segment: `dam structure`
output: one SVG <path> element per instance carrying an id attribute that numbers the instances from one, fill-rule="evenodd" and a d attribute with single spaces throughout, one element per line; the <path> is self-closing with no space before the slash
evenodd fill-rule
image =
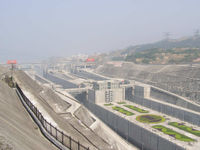
<path id="1" fill-rule="evenodd" d="M 142 86 L 140 86 L 136 82 L 134 86 L 123 88 L 126 91 L 121 92 L 122 96 L 124 93 L 124 99 L 123 101 L 116 99 L 112 101 L 106 101 L 106 91 L 104 95 L 105 97 L 105 101 L 100 101 L 98 100 L 100 96 L 92 94 L 90 90 L 88 92 L 88 96 L 83 102 L 83 99 L 79 99 L 85 106 L 102 120 L 109 126 L 125 139 L 132 143 L 132 144 L 136 145 L 140 148 L 147 149 L 172 149 L 176 150 L 177 149 L 185 149 L 189 147 L 192 149 L 196 149 L 199 145 L 194 143 L 193 147 L 184 142 L 181 142 L 177 140 L 173 140 L 164 135 L 160 135 L 157 131 L 152 130 L 152 126 L 148 126 L 137 122 L 135 117 L 127 116 L 112 110 L 113 106 L 116 106 L 127 110 L 127 108 L 119 104 L 126 104 L 136 106 L 154 114 L 165 116 L 169 120 L 166 122 L 174 121 L 178 122 L 183 121 L 190 123 L 190 125 L 197 125 L 196 128 L 198 128 L 200 120 L 199 121 L 200 115 L 196 112 L 192 111 L 192 109 L 187 110 L 184 108 L 176 107 L 176 112 L 174 107 L 171 107 L 166 104 L 166 105 L 162 102 L 153 104 L 154 101 L 150 98 L 145 100 L 144 95 L 147 94 L 148 89 L 146 89 Z M 162 125 L 168 126 L 168 123 L 162 123 Z M 182 114 L 184 117 L 177 116 L 177 114 Z M 197 109 L 196 106 L 188 103 Z M 126 96 L 127 100 L 124 100 Z M 185 101 L 181 102 L 184 103 Z M 95 90 L 95 84 L 94 87 Z M 111 104 L 111 106 L 108 105 Z M 154 90 L 152 93 L 153 94 Z"/>
<path id="2" fill-rule="evenodd" d="M 74 142 L 72 149 L 76 150 L 76 145 L 80 145 L 80 148 L 84 149 L 83 146 L 87 149 L 95 149 L 104 150 L 102 149 L 119 150 L 127 149 L 131 150 L 134 149 L 138 149 L 137 147 L 125 140 L 112 130 L 97 117 L 86 109 L 79 101 L 69 94 L 69 92 L 74 92 L 80 94 L 86 92 L 89 85 L 85 83 L 84 87 L 86 87 L 86 89 L 79 87 L 81 86 L 74 87 L 69 84 L 71 82 L 75 85 L 80 85 L 80 81 L 73 83 L 74 77 L 69 75 L 68 81 L 60 74 L 56 72 L 52 73 L 50 79 L 48 77 L 39 75 L 29 71 L 28 70 L 26 74 L 18 70 L 16 73 L 15 79 L 21 88 L 25 96 L 32 101 L 37 104 L 36 106 L 41 113 L 46 117 L 51 118 L 47 124 L 50 122 L 53 127 L 51 127 L 53 131 L 52 135 L 56 137 L 58 136 L 60 141 L 60 132 L 63 132 L 65 136 L 64 141 L 66 142 L 67 137 L 71 137 Z M 29 85 L 23 80 L 29 81 Z M 55 130 L 56 128 L 59 134 L 56 134 Z M 48 125 L 47 129 L 51 133 Z M 32 79 L 36 80 L 33 83 Z M 62 85 L 58 85 L 62 82 Z M 64 144 L 69 144 L 68 142 Z M 63 82 L 65 80 L 67 82 Z M 74 90 L 77 89 L 78 91 Z M 29 76 L 26 75 L 29 74 Z M 34 91 L 37 90 L 37 92 Z"/>
<path id="3" fill-rule="evenodd" d="M 154 150 L 182 150 L 186 149 L 191 150 L 196 150 L 200 145 L 200 137 L 191 131 L 200 132 L 200 105 L 186 98 L 161 88 L 134 80 L 115 77 L 108 77 L 99 74 L 91 69 L 81 69 L 77 72 L 72 72 L 71 70 L 53 69 L 52 68 L 42 76 L 37 74 L 33 74 L 35 80 L 42 85 L 50 87 L 58 94 L 72 99 L 84 107 L 116 133 L 124 140 L 139 149 Z M 191 129 L 189 130 L 183 130 L 183 126 Z M 169 129 L 170 134 L 164 131 Z M 142 122 L 147 119 L 150 122 Z"/>

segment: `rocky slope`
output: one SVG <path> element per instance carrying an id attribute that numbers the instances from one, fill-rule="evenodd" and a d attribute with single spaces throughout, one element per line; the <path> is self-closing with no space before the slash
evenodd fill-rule
<path id="1" fill-rule="evenodd" d="M 97 73 L 112 77 L 116 77 L 128 79 L 132 79 L 138 81 L 156 86 L 174 93 L 187 98 L 195 102 L 200 103 L 200 91 L 199 93 L 200 87 L 200 65 L 198 64 L 192 66 L 190 65 L 137 65 L 133 63 L 121 62 L 120 66 L 119 64 L 115 65 L 115 63 L 108 63 L 98 67 L 96 70 Z"/>

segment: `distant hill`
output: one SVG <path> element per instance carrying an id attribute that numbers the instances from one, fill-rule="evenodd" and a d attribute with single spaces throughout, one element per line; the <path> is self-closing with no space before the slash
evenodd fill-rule
<path id="1" fill-rule="evenodd" d="M 136 46 L 131 46 L 123 50 L 112 52 L 111 57 L 112 55 L 112 60 L 121 60 L 130 61 L 139 64 L 176 64 L 185 63 L 200 62 L 200 37 L 191 37 L 189 38 L 180 39 L 174 40 L 164 40 L 157 42 L 149 44 L 138 45 Z"/>

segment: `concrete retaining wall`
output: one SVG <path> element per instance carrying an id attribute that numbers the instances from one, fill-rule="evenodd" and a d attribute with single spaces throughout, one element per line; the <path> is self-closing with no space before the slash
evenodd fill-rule
<path id="1" fill-rule="evenodd" d="M 131 100 L 130 98 L 129 101 L 142 105 L 148 108 L 150 108 L 157 111 L 168 115 L 179 119 L 190 123 L 196 125 L 200 126 L 200 114 L 198 114 L 184 110 L 180 108 L 178 108 L 164 104 L 160 103 L 162 102 L 157 102 L 149 99 L 133 96 Z"/>
<path id="2" fill-rule="evenodd" d="M 125 87 L 125 99 L 131 99 L 132 98 L 132 94 L 133 88 L 131 87 Z"/>
<path id="3" fill-rule="evenodd" d="M 134 96 L 130 91 L 128 92 L 129 89 L 128 88 L 125 96 L 127 98 L 125 99 L 130 101 L 141 105 L 146 107 L 157 111 L 168 115 L 179 119 L 190 123 L 195 125 L 200 126 L 200 114 L 192 112 L 179 108 L 162 103 L 163 101 L 172 104 L 185 108 L 198 111 L 199 107 L 200 106 L 196 106 L 186 101 L 185 100 L 170 94 L 166 93 L 161 90 L 154 88 L 151 89 L 151 97 L 156 98 L 156 99 L 162 101 L 160 102 L 151 100 L 151 99 L 144 98 L 141 93 L 142 92 L 144 91 L 141 87 L 137 86 L 137 90 L 134 90 Z"/>
<path id="4" fill-rule="evenodd" d="M 144 97 L 144 87 L 135 85 L 134 90 L 134 95 L 140 97 Z"/>
<path id="5" fill-rule="evenodd" d="M 162 101 L 173 104 L 179 106 L 195 111 L 200 112 L 200 106 L 192 104 L 193 103 L 188 102 L 180 97 L 177 96 L 166 92 L 162 90 L 152 87 L 151 88 L 150 95 L 151 97 L 156 99 Z"/>
<path id="6" fill-rule="evenodd" d="M 95 103 L 95 91 L 94 90 L 90 90 L 89 88 L 88 93 L 88 95 L 89 99 L 87 100 L 89 100 L 94 103 Z"/>
<path id="7" fill-rule="evenodd" d="M 144 150 L 183 150 L 185 149 L 181 147 L 147 130 L 113 113 L 93 103 L 91 103 L 88 101 L 84 101 L 84 105 L 93 113 L 98 117 L 111 128 L 115 131 L 121 136 L 128 141 L 134 145 Z"/>

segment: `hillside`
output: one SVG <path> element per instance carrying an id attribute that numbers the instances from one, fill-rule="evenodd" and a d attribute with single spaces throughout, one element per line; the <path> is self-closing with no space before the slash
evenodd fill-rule
<path id="1" fill-rule="evenodd" d="M 137 64 L 177 64 L 186 63 L 199 62 L 200 60 L 200 37 L 191 37 L 189 38 L 180 39 L 172 40 L 164 40 L 157 42 L 149 44 L 138 45 L 136 46 L 131 46 L 123 50 L 117 51 L 111 53 L 112 58 L 110 59 L 115 60 L 120 60 L 133 62 Z"/>
<path id="2" fill-rule="evenodd" d="M 200 104 L 200 64 L 188 65 L 190 64 L 174 65 L 141 65 L 128 62 L 121 62 L 121 64 L 119 65 L 109 63 L 105 63 L 105 64 L 98 67 L 95 71 L 100 74 L 111 77 L 117 78 L 121 78 L 134 80 L 155 86 L 166 90 L 176 94 L 187 98 L 192 101 L 196 102 Z"/>
<path id="3" fill-rule="evenodd" d="M 138 64 L 176 64 L 185 63 L 200 62 L 200 48 L 176 48 L 165 50 L 161 48 L 160 49 L 154 48 L 155 49 L 150 49 L 139 52 L 136 52 L 132 54 L 127 56 L 125 59 L 127 61 L 131 61 Z"/>
<path id="4" fill-rule="evenodd" d="M 30 117 L 28 113 L 25 109 L 17 95 L 14 89 L 11 89 L 5 82 L 1 81 L 0 82 L 0 150 L 52 150 L 56 150 L 57 148 L 51 143 L 41 134 L 39 129 L 32 119 Z M 7 69 L 0 66 L 0 74 L 1 74 L 5 73 Z"/>

